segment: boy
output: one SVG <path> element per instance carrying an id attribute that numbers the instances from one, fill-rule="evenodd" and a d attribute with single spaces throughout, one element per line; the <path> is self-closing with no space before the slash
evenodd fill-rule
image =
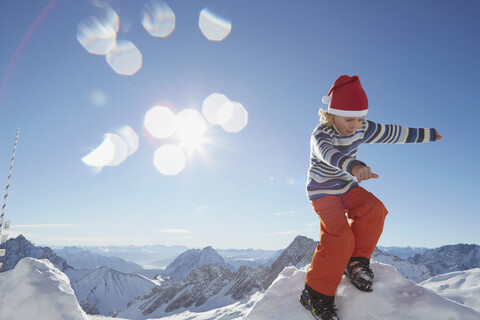
<path id="1" fill-rule="evenodd" d="M 327 320 L 338 320 L 334 300 L 336 290 L 344 273 L 358 289 L 367 292 L 372 291 L 373 273 L 369 266 L 371 255 L 374 250 L 382 232 L 385 218 L 388 212 L 381 201 L 358 185 L 362 181 L 378 177 L 366 164 L 356 159 L 358 146 L 363 143 L 417 143 L 438 140 L 442 138 L 435 129 L 419 129 L 379 124 L 364 119 L 368 109 L 368 100 L 358 77 L 343 75 L 334 82 L 327 96 L 322 98 L 322 102 L 328 105 L 328 111 L 320 110 L 321 122 L 315 129 L 311 137 L 311 155 L 307 186 L 307 194 L 321 222 L 320 239 L 321 245 L 317 246 L 305 279 L 305 287 L 299 299 L 303 306 L 313 314 L 316 319 Z M 349 225 L 345 212 L 350 220 Z"/>

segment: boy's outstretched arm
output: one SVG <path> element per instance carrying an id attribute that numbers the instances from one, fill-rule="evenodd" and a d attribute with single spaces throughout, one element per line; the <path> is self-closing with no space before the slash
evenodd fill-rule
<path id="1" fill-rule="evenodd" d="M 371 168 L 367 166 L 360 163 L 356 163 L 352 168 L 352 172 L 353 176 L 355 176 L 358 182 L 359 183 L 365 180 L 368 180 L 372 178 L 378 178 L 379 176 L 371 171 Z M 434 140 L 439 140 L 444 138 L 440 135 L 436 129 L 435 131 L 436 139 Z"/>

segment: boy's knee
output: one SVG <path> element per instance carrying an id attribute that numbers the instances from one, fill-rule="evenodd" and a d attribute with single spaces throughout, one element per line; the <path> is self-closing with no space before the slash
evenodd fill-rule
<path id="1" fill-rule="evenodd" d="M 325 234 L 321 235 L 320 240 L 324 249 L 328 251 L 330 256 L 335 256 L 341 259 L 347 257 L 349 258 L 355 249 L 355 238 L 350 226 L 341 232 L 334 235 L 330 234 Z"/>
<path id="2" fill-rule="evenodd" d="M 352 252 L 355 248 L 355 237 L 353 232 L 351 228 L 349 227 L 344 230 L 338 235 L 336 240 L 339 242 L 344 249 L 345 252 Z"/>
<path id="3" fill-rule="evenodd" d="M 383 218 L 385 218 L 388 213 L 388 211 L 382 202 L 376 198 L 374 199 L 377 201 L 375 201 L 373 209 L 374 209 L 373 211 L 378 215 Z"/>
<path id="4" fill-rule="evenodd" d="M 368 202 L 365 203 L 362 211 L 371 215 L 384 219 L 388 213 L 388 211 L 384 205 L 382 201 L 379 200 L 379 199 L 372 195 Z"/>
<path id="5" fill-rule="evenodd" d="M 327 231 L 327 233 L 335 237 L 349 238 L 349 237 L 352 232 L 347 220 L 344 215 L 340 218 L 334 219 L 329 219 L 327 223 L 327 221 L 322 221 L 323 228 Z M 352 236 L 353 238 L 353 233 Z"/>

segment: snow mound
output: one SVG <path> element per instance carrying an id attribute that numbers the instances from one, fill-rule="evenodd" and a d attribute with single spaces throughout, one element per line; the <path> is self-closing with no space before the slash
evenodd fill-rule
<path id="1" fill-rule="evenodd" d="M 480 268 L 476 268 L 470 270 L 462 271 L 458 271 L 436 276 L 419 284 L 420 285 L 431 290 L 444 297 L 470 307 L 480 313 Z"/>
<path id="2" fill-rule="evenodd" d="M 374 289 L 373 293 L 365 293 L 357 290 L 345 276 L 337 289 L 336 302 L 340 319 L 345 320 L 356 320 L 360 319 L 379 320 L 429 319 L 444 320 L 460 319 L 465 320 L 480 320 L 480 314 L 471 309 L 446 299 L 429 290 L 418 285 L 400 275 L 396 269 L 392 266 L 373 261 L 371 266 L 375 274 Z M 246 316 L 245 320 L 287 319 L 309 320 L 313 318 L 299 302 L 300 293 L 303 288 L 307 267 L 300 269 L 293 267 L 288 267 L 283 270 L 265 293 L 264 297 L 256 303 Z"/>
<path id="3" fill-rule="evenodd" d="M 72 320 L 85 320 L 89 319 L 84 311 L 80 308 L 70 284 L 68 277 L 63 273 L 54 267 L 52 263 L 46 259 L 42 260 L 31 258 L 24 258 L 18 262 L 15 268 L 0 274 L 0 320 L 23 320 L 27 319 L 32 320 L 63 320 L 67 319 Z"/>

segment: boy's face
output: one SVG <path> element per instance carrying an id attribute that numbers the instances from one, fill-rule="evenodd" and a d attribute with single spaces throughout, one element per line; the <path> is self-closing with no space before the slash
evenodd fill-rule
<path id="1" fill-rule="evenodd" d="M 364 118 L 365 117 L 346 117 L 335 115 L 333 117 L 333 122 L 335 126 L 340 133 L 345 136 L 349 136 L 353 134 L 356 130 L 360 128 L 363 122 Z"/>

